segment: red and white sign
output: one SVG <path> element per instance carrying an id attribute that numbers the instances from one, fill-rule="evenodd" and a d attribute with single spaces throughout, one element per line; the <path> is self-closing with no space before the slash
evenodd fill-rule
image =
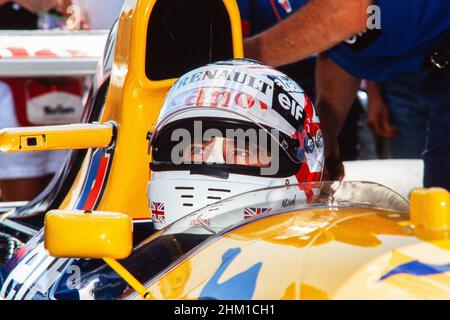
<path id="1" fill-rule="evenodd" d="M 60 31 L 0 31 L 0 77 L 44 77 L 67 76 L 83 76 L 95 74 L 97 65 L 101 58 L 105 47 L 107 36 L 107 32 L 91 31 L 68 32 Z"/>
<path id="2" fill-rule="evenodd" d="M 107 32 L 88 32 L 84 31 L 76 32 L 33 31 L 15 32 L 13 33 L 6 31 L 0 33 L 0 59 L 19 58 L 53 58 L 58 57 L 62 58 L 73 57 L 94 57 L 99 58 L 102 56 L 107 37 Z"/>
<path id="3" fill-rule="evenodd" d="M 13 94 L 15 109 L 17 118 L 21 126 L 28 126 L 51 125 L 77 123 L 81 121 L 83 110 L 82 96 L 83 92 L 83 84 L 80 78 L 63 78 L 41 79 L 8 78 L 0 80 L 8 84 Z"/>

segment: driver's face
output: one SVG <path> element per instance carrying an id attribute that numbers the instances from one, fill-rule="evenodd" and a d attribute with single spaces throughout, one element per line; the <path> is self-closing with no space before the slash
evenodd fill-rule
<path id="1" fill-rule="evenodd" d="M 248 142 L 241 144 L 235 140 L 213 137 L 211 141 L 204 142 L 200 144 L 196 144 L 194 143 L 186 146 L 183 151 L 183 161 L 223 164 L 230 164 L 261 167 L 269 167 L 271 162 L 271 152 L 265 149 L 263 150 L 256 145 L 248 143 Z"/>

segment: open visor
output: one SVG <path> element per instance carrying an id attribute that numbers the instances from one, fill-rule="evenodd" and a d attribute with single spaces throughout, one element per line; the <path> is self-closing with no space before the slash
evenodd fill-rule
<path id="1" fill-rule="evenodd" d="M 266 127 L 254 122 L 242 115 L 229 110 L 219 110 L 215 108 L 202 108 L 200 115 L 199 108 L 187 108 L 165 117 L 159 124 L 151 140 L 152 161 L 151 166 L 151 171 L 189 171 L 193 174 L 202 174 L 226 178 L 231 173 L 250 175 L 255 176 L 288 177 L 296 174 L 299 170 L 299 166 L 305 161 L 305 145 L 311 145 L 311 143 L 303 143 L 296 137 L 290 137 L 285 133 Z M 214 111 L 215 117 L 209 116 L 207 111 Z M 198 112 L 193 113 L 193 109 Z"/>

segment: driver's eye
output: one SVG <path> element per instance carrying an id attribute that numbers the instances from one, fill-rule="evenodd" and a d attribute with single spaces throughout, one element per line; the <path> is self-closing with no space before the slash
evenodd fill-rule
<path id="1" fill-rule="evenodd" d="M 203 148 L 202 146 L 192 146 L 191 149 L 191 154 L 193 155 L 200 154 L 202 152 Z"/>
<path id="2" fill-rule="evenodd" d="M 236 149 L 238 150 L 234 150 L 233 155 L 236 156 L 241 157 L 245 157 L 249 156 L 249 151 L 245 149 Z"/>

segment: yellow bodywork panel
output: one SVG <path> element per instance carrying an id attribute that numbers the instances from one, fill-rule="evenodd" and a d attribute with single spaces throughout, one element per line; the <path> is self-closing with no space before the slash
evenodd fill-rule
<path id="1" fill-rule="evenodd" d="M 434 300 L 441 299 L 450 300 L 450 271 L 448 265 L 450 258 L 450 252 L 449 247 L 445 248 L 432 242 L 419 242 L 407 246 L 396 248 L 373 259 L 369 259 L 357 270 L 341 284 L 332 297 L 334 299 L 357 299 L 410 300 L 427 299 Z"/>
<path id="2" fill-rule="evenodd" d="M 344 281 L 356 270 L 381 253 L 386 252 L 404 244 L 416 243 L 421 241 L 410 235 L 410 230 L 400 224 L 409 218 L 407 214 L 366 208 L 318 208 L 309 210 L 294 211 L 265 217 L 232 230 L 219 239 L 198 250 L 191 256 L 185 259 L 155 282 L 151 283 L 148 288 L 151 295 L 158 299 L 189 299 L 208 298 L 208 292 L 233 292 L 234 299 L 329 299 Z M 370 278 L 371 274 L 367 274 L 366 282 Z"/>
<path id="3" fill-rule="evenodd" d="M 73 125 L 68 125 L 16 128 L 6 129 L 0 130 L 0 151 L 5 152 L 26 152 L 76 149 L 103 148 L 107 147 L 111 144 L 113 136 L 113 124 L 75 124 Z"/>
<path id="4" fill-rule="evenodd" d="M 45 246 L 51 255 L 56 257 L 101 259 L 102 258 L 123 259 L 129 256 L 133 248 L 132 233 L 133 229 L 131 220 L 129 215 L 111 212 L 91 212 L 60 210 L 55 210 L 48 213 L 45 219 Z"/>

